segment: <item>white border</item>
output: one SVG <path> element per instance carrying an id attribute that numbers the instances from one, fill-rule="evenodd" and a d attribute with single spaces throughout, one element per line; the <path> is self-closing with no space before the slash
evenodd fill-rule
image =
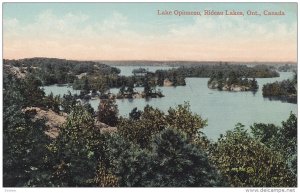
<path id="1" fill-rule="evenodd" d="M 138 193 L 142 192 L 153 193 L 153 191 L 158 193 L 167 192 L 183 192 L 188 191 L 189 193 L 193 193 L 220 192 L 229 193 L 250 192 L 249 189 L 253 190 L 252 192 L 282 192 L 282 190 L 287 190 L 287 188 L 281 189 L 283 188 L 3 188 L 2 179 L 2 163 L 2 157 L 3 149 L 2 145 L 3 131 L 3 91 L 2 93 L 3 85 L 3 79 L 2 68 L 3 64 L 2 59 L 1 64 L 0 75 L 1 79 L 0 92 L 0 106 L 2 109 L 0 112 L 0 120 L 1 128 L 0 137 L 1 141 L 0 146 L 1 150 L 0 171 L 0 187 L 2 192 L 16 192 L 21 193 L 25 192 L 42 193 L 40 192 L 47 193 L 59 192 L 66 193 L 73 192 L 71 193 L 79 192 L 83 192 L 87 193 L 94 192 L 115 192 L 113 193 L 126 192 Z M 135 0 L 127 0 L 109 1 L 89 0 L 86 2 L 76 0 L 72 1 L 68 0 L 64 0 L 63 2 L 69 3 L 73 2 L 77 3 L 82 2 L 82 3 L 93 2 L 151 2 L 155 3 L 164 2 L 172 3 L 170 2 L 178 2 L 185 3 L 190 2 L 213 3 L 217 2 L 224 3 L 255 3 L 255 2 L 259 3 L 266 2 L 266 3 L 273 2 L 287 2 L 282 0 L 264 1 L 255 0 L 249 1 L 242 0 L 236 1 L 228 1 L 222 0 L 210 2 L 208 1 L 191 0 L 185 1 L 172 0 L 174 1 L 148 0 L 141 1 Z M 33 0 L 5 1 L 1 1 L 1 6 L 0 13 L 3 20 L 2 9 L 3 3 L 22 2 L 42 2 L 40 1 Z M 62 3 L 62 1 L 57 0 L 52 0 L 50 1 L 44 1 L 43 3 L 49 2 L 49 3 L 53 2 Z M 1 38 L 0 42 L 2 46 L 3 33 L 2 32 L 2 24 L 1 26 Z M 3 60 L 3 48 L 1 45 L 1 57 Z M 298 11 L 299 9 L 299 0 L 294 1 L 286 1 L 289 2 L 298 2 Z M 299 157 L 298 160 L 298 171 L 300 170 L 299 165 Z M 299 188 L 296 187 L 295 192 L 299 191 Z M 298 175 L 298 187 L 300 183 Z M 298 137 L 298 146 L 300 141 L 299 139 L 300 137 Z M 298 19 L 299 17 L 299 10 L 298 12 Z M 299 36 L 299 29 L 298 31 L 298 38 Z M 299 40 L 297 44 L 299 47 Z M 299 55 L 299 48 L 298 50 L 298 57 Z M 298 83 L 299 81 L 299 74 L 298 76 Z M 298 111 L 298 118 L 299 116 L 299 109 Z M 298 75 L 299 73 L 299 67 L 298 69 Z M 300 97 L 298 96 L 298 102 Z"/>

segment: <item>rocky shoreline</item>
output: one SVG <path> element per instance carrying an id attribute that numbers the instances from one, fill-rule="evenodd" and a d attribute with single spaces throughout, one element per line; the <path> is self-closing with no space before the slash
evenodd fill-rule
<path id="1" fill-rule="evenodd" d="M 231 84 L 231 85 L 226 84 L 221 86 L 216 82 L 218 81 L 214 82 L 214 81 L 210 83 L 208 83 L 208 88 L 213 89 L 217 89 L 223 91 L 242 92 L 240 91 L 254 91 L 256 90 L 250 87 L 244 86 L 243 86 L 235 84 Z"/>

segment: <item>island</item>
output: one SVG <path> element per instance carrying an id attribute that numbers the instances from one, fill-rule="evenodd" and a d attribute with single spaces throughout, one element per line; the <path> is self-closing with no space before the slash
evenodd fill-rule
<path id="1" fill-rule="evenodd" d="M 51 58 L 42 58 L 39 57 L 16 60 L 4 60 L 4 69 L 8 74 L 12 74 L 22 78 L 28 75 L 34 76 L 44 86 L 57 84 L 58 85 L 63 85 L 67 84 L 76 90 L 80 90 L 79 99 L 89 100 L 95 98 L 105 98 L 114 97 L 118 99 L 153 98 L 159 98 L 164 96 L 158 87 L 162 87 L 169 86 L 173 87 L 186 85 L 186 78 L 210 78 L 208 85 L 209 88 L 229 91 L 255 91 L 258 87 L 255 78 L 263 78 L 278 77 L 279 75 L 275 68 L 270 65 L 265 65 L 256 63 L 252 64 L 244 64 L 224 62 L 205 62 L 169 61 L 165 62 L 153 61 L 130 61 L 130 63 L 123 62 L 93 61 L 80 61 Z M 121 65 L 131 65 L 129 64 L 144 66 L 145 64 L 158 65 L 166 65 L 176 67 L 168 70 L 157 70 L 153 72 L 148 71 L 147 68 L 138 67 L 134 69 L 131 76 L 124 76 L 120 74 L 121 70 L 114 66 Z M 113 88 L 121 89 L 119 93 L 112 94 L 109 90 Z M 136 92 L 137 87 L 138 90 L 143 89 L 143 91 Z"/>
<path id="2" fill-rule="evenodd" d="M 281 81 L 277 81 L 273 83 L 270 83 L 263 85 L 263 90 L 262 88 L 263 93 L 263 97 L 265 97 L 271 100 L 279 100 L 284 102 L 295 103 L 296 105 L 297 101 L 297 75 L 296 72 L 292 80 L 289 79 Z"/>
<path id="3" fill-rule="evenodd" d="M 223 73 L 219 72 L 219 73 L 212 76 L 211 77 L 208 82 L 208 88 L 213 89 L 217 89 L 221 91 L 236 91 L 234 92 L 243 91 L 256 91 L 258 90 L 258 86 L 257 82 L 255 78 L 249 79 L 246 77 L 242 77 L 237 75 L 236 73 L 232 72 L 227 76 L 226 77 Z"/>

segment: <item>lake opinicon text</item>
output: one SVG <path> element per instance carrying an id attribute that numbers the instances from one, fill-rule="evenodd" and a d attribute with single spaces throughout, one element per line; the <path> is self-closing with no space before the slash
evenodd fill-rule
<path id="1" fill-rule="evenodd" d="M 281 10 L 265 10 L 261 11 L 255 10 L 249 10 L 245 11 L 237 10 L 191 10 L 165 10 L 167 9 L 162 10 L 158 9 L 157 11 L 157 15 L 160 16 L 284 16 L 286 15 L 285 11 Z"/>

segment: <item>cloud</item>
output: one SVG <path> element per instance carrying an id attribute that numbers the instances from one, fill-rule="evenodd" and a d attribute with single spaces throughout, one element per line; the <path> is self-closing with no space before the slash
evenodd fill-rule
<path id="1" fill-rule="evenodd" d="M 171 36 L 184 38 L 185 37 L 193 38 L 194 37 L 198 37 L 198 40 L 204 39 L 204 40 L 208 39 L 215 40 L 215 39 L 225 41 L 223 40 L 238 41 L 246 41 L 265 40 L 263 41 L 290 39 L 296 40 L 297 36 L 297 30 L 296 23 L 290 26 L 282 22 L 274 21 L 267 23 L 262 24 L 258 23 L 244 19 L 246 17 L 222 16 L 212 16 L 215 18 L 209 17 L 205 18 L 201 17 L 196 18 L 193 24 L 188 25 L 184 26 L 176 26 L 170 30 Z"/>
<path id="2" fill-rule="evenodd" d="M 139 30 L 139 24 L 133 25 L 125 15 L 115 11 L 107 17 L 96 20 L 88 15 L 81 13 L 74 13 L 70 12 L 63 15 L 56 15 L 52 10 L 46 10 L 37 16 L 32 23 L 22 23 L 15 18 L 8 18 L 4 19 L 3 27 L 4 31 L 4 57 L 11 58 L 16 58 L 40 56 L 81 59 L 135 59 L 198 60 L 297 60 L 297 23 L 290 25 L 276 20 L 266 23 L 261 23 L 248 20 L 243 17 L 216 16 L 212 17 L 195 17 L 192 23 L 183 23 L 181 17 L 178 23 L 170 22 L 148 23 L 142 23 L 143 30 Z M 164 31 L 159 30 L 160 27 L 164 27 Z"/>
<path id="3" fill-rule="evenodd" d="M 105 18 L 103 22 L 101 22 L 101 28 L 103 31 L 116 30 L 121 29 L 127 26 L 128 26 L 128 22 L 126 17 L 123 15 L 117 12 L 113 12 L 111 17 L 110 17 L 106 19 Z"/>

